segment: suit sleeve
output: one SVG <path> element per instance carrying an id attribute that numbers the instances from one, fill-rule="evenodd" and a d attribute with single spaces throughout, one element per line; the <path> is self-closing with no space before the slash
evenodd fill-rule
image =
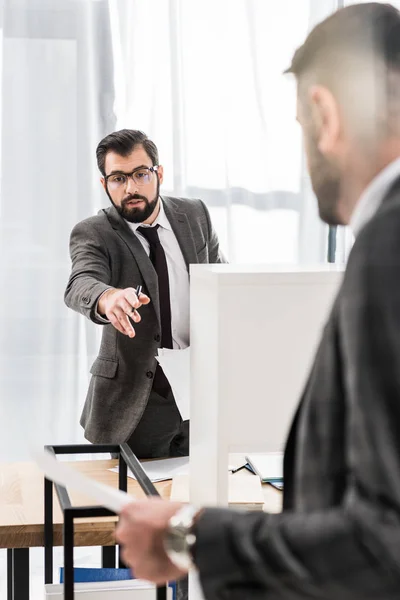
<path id="1" fill-rule="evenodd" d="M 226 263 L 228 262 L 221 249 L 220 249 L 218 237 L 212 223 L 209 212 L 204 202 L 200 200 L 201 205 L 203 209 L 207 221 L 208 237 L 209 263 Z"/>
<path id="2" fill-rule="evenodd" d="M 290 599 L 316 598 L 350 600 L 393 600 L 400 595 L 400 220 L 395 211 L 386 211 L 378 216 L 360 233 L 350 258 L 339 302 L 338 324 L 346 411 L 346 454 L 347 483 L 341 504 L 316 511 L 285 511 L 280 514 L 237 513 L 222 509 L 206 509 L 198 520 L 196 528 L 197 540 L 195 558 L 205 596 L 208 600 L 225 599 Z"/>
<path id="3" fill-rule="evenodd" d="M 65 293 L 64 298 L 66 305 L 98 324 L 107 324 L 108 322 L 100 317 L 97 312 L 97 302 L 102 294 L 111 287 L 111 272 L 107 248 L 104 241 L 96 229 L 88 223 L 84 221 L 75 226 L 70 237 L 70 254 L 72 262 L 72 269 Z"/>

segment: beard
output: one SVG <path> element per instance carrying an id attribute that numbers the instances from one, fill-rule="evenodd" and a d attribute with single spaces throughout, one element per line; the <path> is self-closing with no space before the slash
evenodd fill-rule
<path id="1" fill-rule="evenodd" d="M 317 198 L 320 219 L 329 225 L 339 225 L 343 224 L 338 213 L 338 207 L 341 195 L 342 187 L 341 175 L 338 168 L 327 160 L 325 156 L 318 150 L 317 136 L 312 134 L 306 142 L 306 151 L 308 163 L 308 169 L 310 176 L 312 188 Z"/>
<path id="2" fill-rule="evenodd" d="M 157 174 L 157 187 L 156 194 L 153 199 L 149 200 L 147 197 L 137 194 L 130 194 L 123 199 L 120 205 L 116 205 L 109 194 L 108 190 L 106 190 L 108 196 L 111 202 L 119 214 L 126 220 L 132 223 L 142 223 L 147 220 L 154 211 L 157 205 L 159 194 L 160 183 Z M 128 206 L 128 202 L 140 200 L 144 202 L 144 207 Z"/>

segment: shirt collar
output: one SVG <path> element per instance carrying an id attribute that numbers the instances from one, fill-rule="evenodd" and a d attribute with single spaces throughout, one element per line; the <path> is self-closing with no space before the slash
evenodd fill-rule
<path id="1" fill-rule="evenodd" d="M 153 226 L 158 225 L 161 227 L 172 231 L 172 228 L 165 213 L 162 198 L 160 197 L 159 209 L 159 213 L 154 221 L 151 225 L 140 223 L 134 223 L 126 221 L 130 228 L 135 233 L 138 228 L 142 226 L 145 227 L 155 227 Z"/>
<path id="2" fill-rule="evenodd" d="M 375 214 L 379 208 L 386 194 L 394 183 L 400 176 L 400 157 L 388 164 L 370 183 L 361 195 L 356 205 L 350 220 L 350 228 L 356 237 L 360 231 Z"/>

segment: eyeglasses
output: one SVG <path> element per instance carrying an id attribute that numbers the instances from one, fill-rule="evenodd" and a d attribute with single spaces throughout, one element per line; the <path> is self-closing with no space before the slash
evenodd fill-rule
<path id="1" fill-rule="evenodd" d="M 105 177 L 105 181 L 110 191 L 115 191 L 126 187 L 130 177 L 136 185 L 141 186 L 145 185 L 151 182 L 154 174 L 158 169 L 158 165 L 150 167 L 141 167 L 137 169 L 130 173 L 117 172 L 109 175 Z"/>

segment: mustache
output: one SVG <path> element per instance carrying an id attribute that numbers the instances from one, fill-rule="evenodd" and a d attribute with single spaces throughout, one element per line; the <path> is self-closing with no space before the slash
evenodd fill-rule
<path id="1" fill-rule="evenodd" d="M 142 196 L 138 194 L 131 194 L 125 198 L 124 199 L 122 202 L 123 205 L 133 200 L 142 200 L 146 202 L 148 202 L 148 199 L 144 196 Z"/>

